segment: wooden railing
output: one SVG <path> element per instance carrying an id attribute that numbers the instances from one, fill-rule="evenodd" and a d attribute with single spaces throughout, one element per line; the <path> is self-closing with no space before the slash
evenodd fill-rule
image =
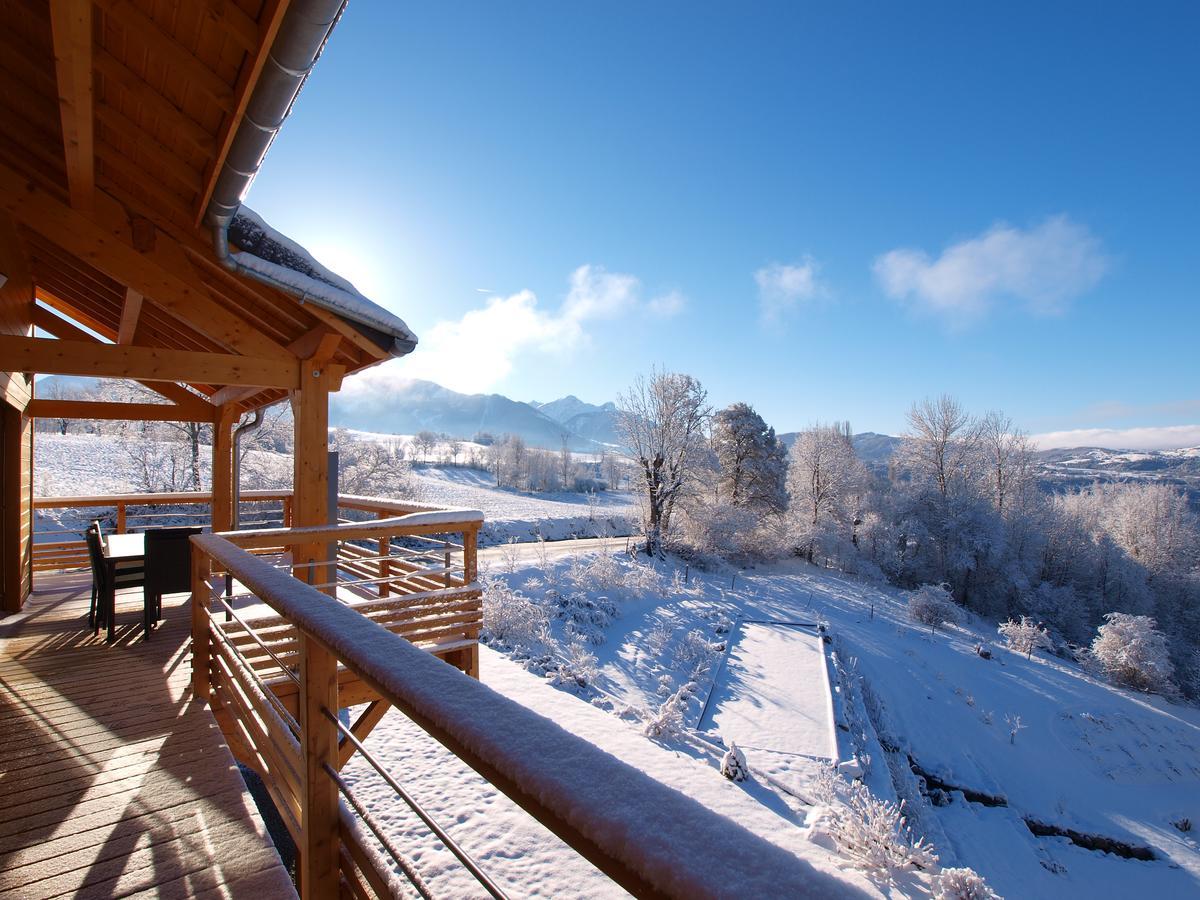
<path id="1" fill-rule="evenodd" d="M 85 538 L 86 518 L 102 518 L 108 531 L 120 533 L 163 525 L 211 525 L 211 492 L 165 492 L 53 497 L 36 497 L 33 502 L 34 511 L 63 510 L 87 510 L 77 528 L 49 528 L 35 522 L 32 562 L 34 574 L 87 568 L 89 563 Z M 253 528 L 270 524 L 289 525 L 291 521 L 292 492 L 287 491 L 252 490 L 241 492 L 242 523 Z"/>
<path id="2" fill-rule="evenodd" d="M 196 696 L 208 700 L 237 754 L 260 773 L 299 851 L 299 880 L 303 897 L 385 897 L 431 893 L 420 872 L 379 819 L 379 798 L 369 807 L 341 772 L 356 752 L 478 882 L 481 892 L 502 898 L 505 889 L 414 799 L 400 778 L 370 752 L 365 737 L 386 712 L 406 716 L 634 896 L 710 897 L 729 894 L 821 897 L 853 894 L 840 881 L 498 693 L 465 674 L 477 670 L 477 660 L 453 656 L 479 629 L 479 588 L 475 581 L 475 537 L 482 518 L 476 513 L 422 509 L 363 498 L 342 498 L 343 509 L 385 518 L 325 527 L 195 536 L 193 540 L 193 685 Z M 351 725 L 340 720 L 339 712 L 366 704 Z"/>

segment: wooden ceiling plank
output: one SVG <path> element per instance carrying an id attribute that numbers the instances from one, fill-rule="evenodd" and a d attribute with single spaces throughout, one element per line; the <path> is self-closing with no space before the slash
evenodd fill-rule
<path id="1" fill-rule="evenodd" d="M 174 151 L 162 143 L 148 131 L 134 122 L 117 109 L 104 103 L 98 103 L 96 109 L 97 120 L 106 128 L 125 137 L 128 142 L 136 147 L 136 154 L 147 159 L 163 173 L 175 179 L 179 185 L 193 192 L 201 190 L 201 177 L 199 171 L 191 166 Z M 117 147 L 115 152 L 122 152 L 122 148 Z M 104 148 L 104 142 L 100 142 L 98 146 Z"/>
<path id="2" fill-rule="evenodd" d="M 268 0 L 259 21 L 256 45 L 249 49 L 249 55 L 243 62 L 234 91 L 237 101 L 233 108 L 226 113 L 222 123 L 217 142 L 217 153 L 205 174 L 203 187 L 195 211 L 194 224 L 198 227 L 202 222 L 217 181 L 241 122 L 253 91 L 273 45 L 281 23 L 289 5 L 289 0 Z"/>
<path id="3" fill-rule="evenodd" d="M 195 56 L 193 51 L 164 30 L 157 22 L 128 0 L 94 0 L 99 7 L 112 17 L 122 28 L 142 42 L 159 61 L 186 76 L 191 84 L 203 91 L 223 108 L 233 105 L 234 89 L 216 73 Z"/>
<path id="4" fill-rule="evenodd" d="M 129 224 L 126 211 L 100 191 L 91 216 L 84 216 L 56 201 L 49 193 L 6 167 L 0 167 L 0 207 L 32 229 L 51 237 L 61 247 L 123 285 L 134 288 L 195 331 L 232 350 L 246 355 L 293 359 L 283 346 L 250 327 L 242 317 L 211 300 L 182 252 L 169 236 L 161 234 L 153 250 L 141 254 L 128 243 Z"/>
<path id="5" fill-rule="evenodd" d="M 124 64 L 104 48 L 95 48 L 95 67 L 105 78 L 117 85 L 146 110 L 166 121 L 172 131 L 179 133 L 194 149 L 207 158 L 212 152 L 215 138 L 201 125 L 144 81 Z"/>
<path id="6" fill-rule="evenodd" d="M 108 325 L 97 319 L 87 311 L 76 309 L 73 303 L 39 285 L 36 290 L 36 299 L 41 303 L 74 321 L 68 321 L 40 306 L 35 306 L 33 313 L 33 321 L 36 327 L 56 337 L 75 340 L 93 340 L 97 339 L 73 323 L 77 323 L 110 341 L 116 332 Z"/>
<path id="7" fill-rule="evenodd" d="M 50 0 L 49 4 L 66 169 L 72 206 L 78 209 L 90 209 L 94 190 L 94 150 L 92 5 L 91 0 Z"/>
<path id="8" fill-rule="evenodd" d="M 196 381 L 211 384 L 240 385 L 294 389 L 299 387 L 300 363 L 294 357 L 290 361 L 241 356 L 66 340 L 0 335 L 0 355 L 14 371 L 107 378 L 126 378 L 136 380 L 183 382 Z"/>
<path id="9" fill-rule="evenodd" d="M 212 23 L 245 51 L 253 51 L 258 42 L 259 28 L 257 23 L 234 3 L 229 0 L 205 0 L 201 3 L 204 17 Z"/>
<path id="10" fill-rule="evenodd" d="M 117 340 L 118 344 L 131 344 L 137 328 L 144 296 L 133 288 L 127 288 L 125 301 L 122 313 Z"/>

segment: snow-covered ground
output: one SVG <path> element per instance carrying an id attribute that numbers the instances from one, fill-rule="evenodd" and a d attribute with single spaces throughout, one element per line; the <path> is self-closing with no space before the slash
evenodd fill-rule
<path id="1" fill-rule="evenodd" d="M 755 777 L 738 788 L 774 810 L 792 809 L 788 827 L 820 840 L 818 816 L 802 801 L 813 798 L 820 764 L 806 756 L 834 755 L 822 748 L 821 718 L 829 707 L 812 649 L 802 630 L 743 623 L 824 621 L 832 637 L 840 757 L 856 754 L 864 782 L 882 799 L 905 801 L 910 823 L 934 844 L 942 865 L 975 867 L 1001 895 L 1014 897 L 1200 896 L 1200 849 L 1187 823 L 1200 821 L 1200 710 L 1116 689 L 1086 674 L 1076 664 L 1039 654 L 1029 660 L 998 645 L 992 626 L 978 621 L 933 634 L 907 620 L 904 593 L 847 579 L 800 563 L 781 564 L 731 576 L 692 573 L 687 586 L 681 584 L 682 565 L 658 564 L 657 581 L 634 590 L 588 573 L 588 562 L 536 561 L 534 547 L 491 573 L 545 610 L 550 624 L 550 653 L 509 648 L 509 654 L 571 695 L 613 715 L 612 730 L 649 731 L 681 688 L 682 732 L 660 735 L 660 743 L 715 770 L 721 753 L 709 743 L 737 739 Z M 568 655 L 571 612 L 603 597 L 611 601 L 617 614 L 588 648 L 596 669 L 586 689 L 554 672 Z M 695 652 L 702 639 L 714 648 L 732 640 L 727 662 Z M 1146 861 L 1086 847 L 1103 846 L 1124 853 L 1148 849 L 1155 859 Z M 893 887 L 900 894 L 920 894 L 921 879 Z M 716 692 L 702 723 L 699 716 L 716 674 Z M 992 644 L 990 661 L 974 652 L 978 643 Z M 1035 834 L 1033 830 L 1073 832 L 1072 837 Z M 929 779 L 922 787 L 913 766 Z"/>

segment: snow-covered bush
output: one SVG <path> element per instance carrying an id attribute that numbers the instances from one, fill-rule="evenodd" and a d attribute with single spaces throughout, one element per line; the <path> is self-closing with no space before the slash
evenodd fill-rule
<path id="1" fill-rule="evenodd" d="M 548 614 L 544 607 L 513 588 L 503 579 L 493 578 L 484 580 L 483 607 L 483 636 L 486 641 L 498 643 L 525 652 L 533 652 L 552 642 Z"/>
<path id="2" fill-rule="evenodd" d="M 709 668 L 718 654 L 724 650 L 724 643 L 711 643 L 703 632 L 697 629 L 692 629 L 680 641 L 675 650 L 674 657 L 674 664 L 678 667 L 691 666 L 693 672 L 701 673 Z"/>
<path id="3" fill-rule="evenodd" d="M 723 756 L 720 767 L 721 774 L 732 781 L 740 782 L 745 780 L 750 776 L 745 756 L 732 740 L 728 749 Z"/>
<path id="4" fill-rule="evenodd" d="M 999 626 L 998 631 L 1005 639 L 1008 648 L 1017 652 L 1024 653 L 1030 658 L 1035 649 L 1050 649 L 1053 644 L 1045 628 L 1031 619 L 1027 616 L 1022 616 L 1020 622 L 1010 620 L 1003 623 Z"/>
<path id="5" fill-rule="evenodd" d="M 814 798 L 826 807 L 826 813 L 815 826 L 829 835 L 839 852 L 856 861 L 865 871 L 889 879 L 894 872 L 912 868 L 927 868 L 937 863 L 936 853 L 925 840 L 914 835 L 903 813 L 903 802 L 899 805 L 875 798 L 862 782 L 847 782 L 829 770 L 823 770 L 814 783 Z"/>
<path id="6" fill-rule="evenodd" d="M 683 714 L 686 705 L 687 687 L 685 686 L 668 697 L 648 719 L 643 728 L 643 734 L 649 737 L 661 739 L 669 739 L 680 735 L 684 730 Z"/>
<path id="7" fill-rule="evenodd" d="M 957 608 L 946 585 L 925 584 L 910 593 L 907 605 L 908 615 L 914 621 L 920 624 L 929 626 L 932 632 L 943 623 L 954 623 L 957 619 Z"/>
<path id="8" fill-rule="evenodd" d="M 983 878 L 971 868 L 943 868 L 933 879 L 932 885 L 934 900 L 999 900 L 999 895 L 988 886 Z"/>
<path id="9" fill-rule="evenodd" d="M 616 604 L 606 596 L 593 596 L 578 590 L 565 596 L 557 595 L 557 616 L 564 620 L 564 632 L 572 638 L 586 641 L 597 646 L 603 644 L 606 639 L 605 630 L 617 616 Z"/>
<path id="10" fill-rule="evenodd" d="M 1106 623 L 1098 627 L 1098 634 L 1091 647 L 1091 657 L 1114 683 L 1147 692 L 1171 693 L 1175 689 L 1172 680 L 1174 672 L 1168 653 L 1166 638 L 1157 628 L 1156 620 L 1151 617 L 1109 612 L 1105 617 Z"/>
<path id="11" fill-rule="evenodd" d="M 566 647 L 566 657 L 558 666 L 552 678 L 555 684 L 572 683 L 582 688 L 588 687 L 595 680 L 598 669 L 598 662 L 596 657 L 580 640 L 574 640 Z"/>

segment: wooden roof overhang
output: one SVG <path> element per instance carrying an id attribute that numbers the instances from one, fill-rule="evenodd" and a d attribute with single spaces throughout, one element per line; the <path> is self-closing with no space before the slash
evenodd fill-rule
<path id="1" fill-rule="evenodd" d="M 220 407 L 235 414 L 276 402 L 298 386 L 303 359 L 321 358 L 338 384 L 342 375 L 376 364 L 392 355 L 391 338 L 326 309 L 228 271 L 218 262 L 203 218 L 218 177 L 290 0 L 0 0 L 0 265 L 0 371 L 128 377 L 146 382 L 179 407 L 178 416 L 213 417 Z M 29 336 L 33 326 L 58 340 Z"/>

